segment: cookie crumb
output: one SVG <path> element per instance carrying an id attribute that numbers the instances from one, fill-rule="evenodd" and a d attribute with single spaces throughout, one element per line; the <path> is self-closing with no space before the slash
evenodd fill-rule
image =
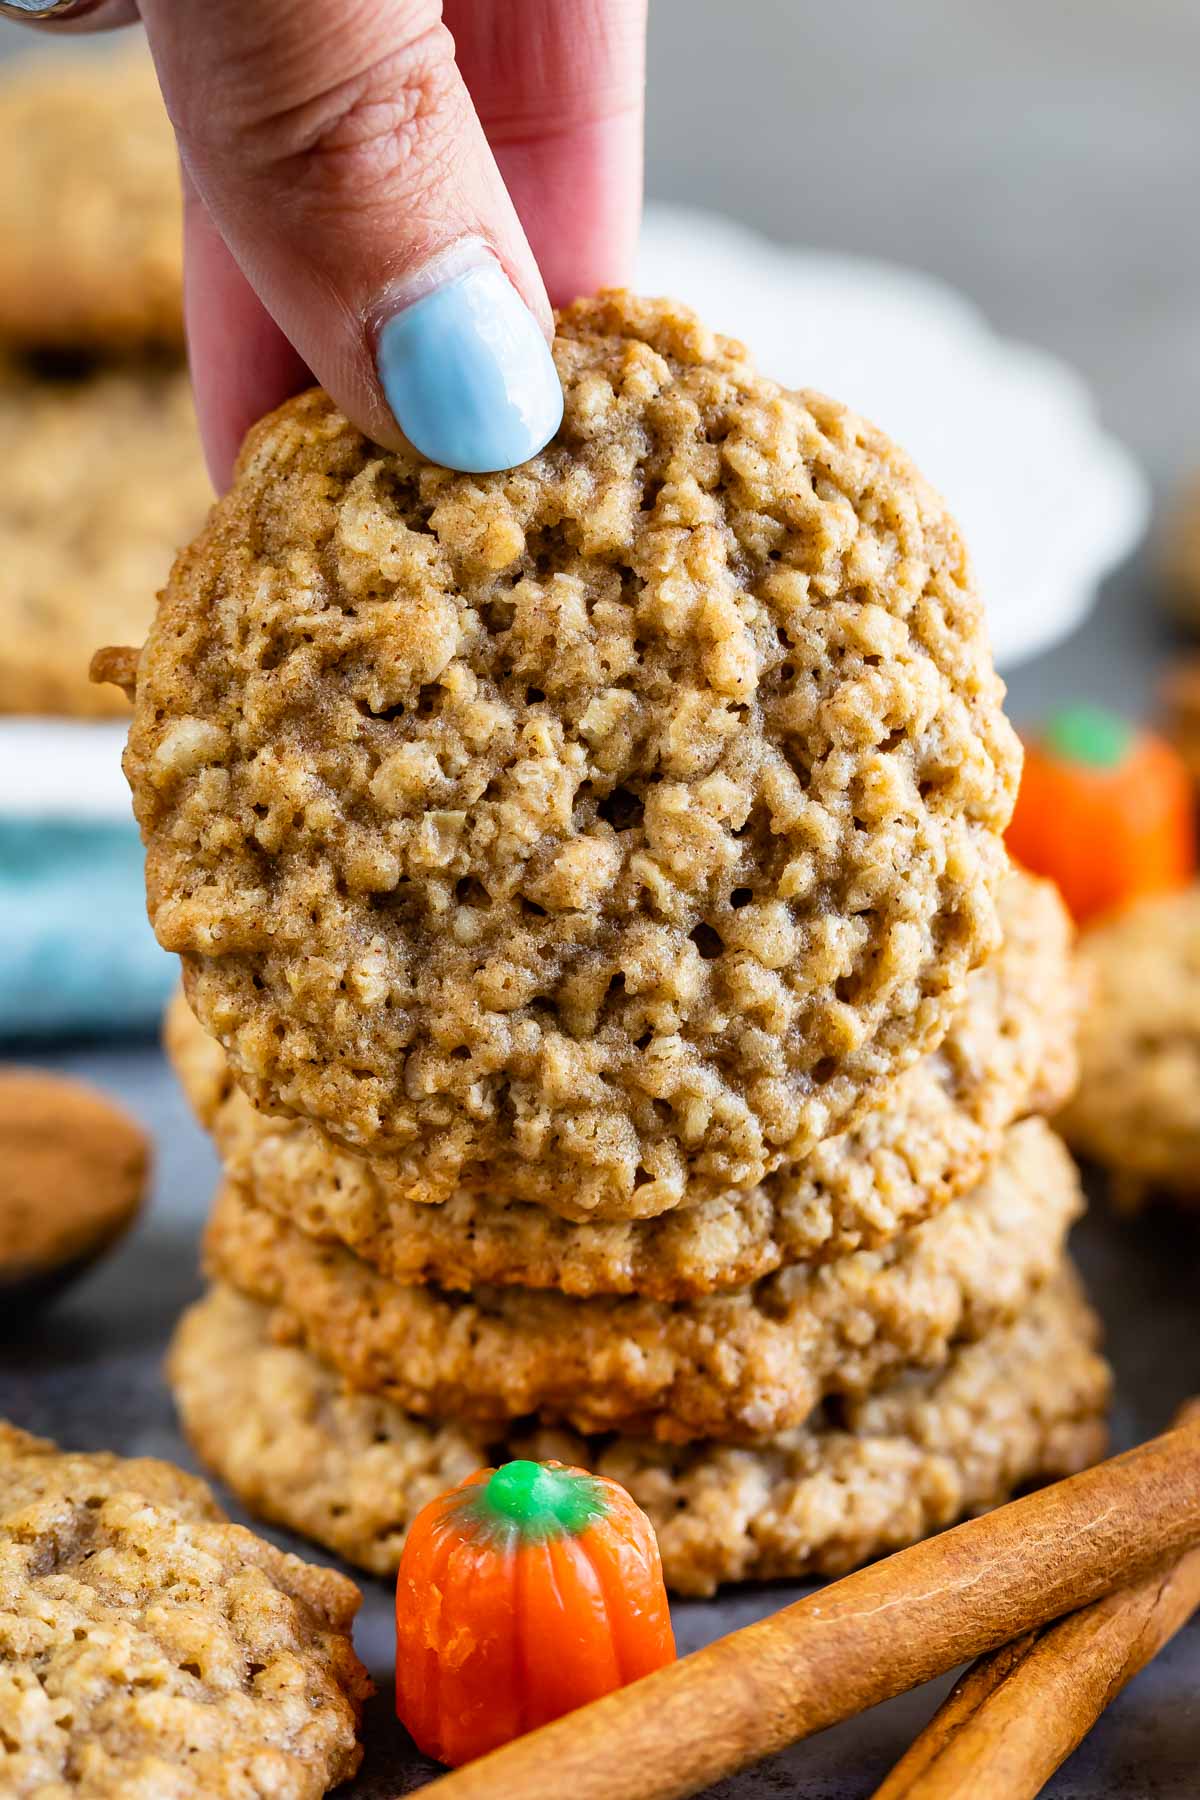
<path id="1" fill-rule="evenodd" d="M 992 952 L 1018 761 L 965 548 L 940 499 L 883 433 L 817 394 L 785 392 L 677 303 L 612 292 L 562 313 L 554 350 L 566 400 L 563 429 L 538 457 L 505 474 L 465 477 L 367 441 L 319 389 L 298 397 L 255 427 L 205 533 L 178 560 L 147 639 L 125 765 L 147 848 L 149 909 L 160 943 L 182 956 L 189 999 L 256 1105 L 313 1119 L 350 1148 L 391 1163 L 413 1198 L 442 1199 L 464 1188 L 633 1218 L 761 1182 L 852 1122 L 892 1078 L 943 1039 L 969 973 Z"/>
<path id="2" fill-rule="evenodd" d="M 109 646 L 99 649 L 93 654 L 89 668 L 89 680 L 96 685 L 111 684 L 121 689 L 132 704 L 136 697 L 137 668 L 140 650 L 132 647 Z"/>

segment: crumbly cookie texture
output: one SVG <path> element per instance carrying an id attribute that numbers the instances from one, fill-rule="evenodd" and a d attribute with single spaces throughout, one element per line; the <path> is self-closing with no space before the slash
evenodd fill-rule
<path id="1" fill-rule="evenodd" d="M 521 469 L 490 477 L 462 476 L 369 444 L 318 390 L 295 399 L 251 432 L 231 491 L 174 572 L 142 656 L 126 768 L 147 847 L 148 906 L 161 944 L 181 954 L 190 1001 L 260 1106 L 311 1117 L 352 1147 L 392 1159 L 409 1191 L 440 1199 L 463 1187 L 636 1217 L 756 1182 L 846 1124 L 876 1088 L 943 1037 L 968 973 L 997 943 L 995 899 L 1018 765 L 965 552 L 942 503 L 883 435 L 831 401 L 782 391 L 681 307 L 613 293 L 562 315 L 555 349 L 567 410 L 557 439 Z"/>
<path id="2" fill-rule="evenodd" d="M 559 1456 L 624 1482 L 655 1523 L 668 1584 L 683 1594 L 710 1594 L 724 1581 L 838 1573 L 1002 1501 L 1023 1484 L 1072 1473 L 1104 1454 L 1109 1376 L 1095 1347 L 1099 1326 L 1069 1277 L 1042 1290 L 1016 1322 L 957 1352 L 943 1371 L 906 1376 L 873 1398 L 847 1403 L 766 1445 L 743 1449 L 705 1444 L 674 1448 L 626 1439 L 590 1441 L 548 1430 L 499 1442 L 454 1426 L 422 1424 L 388 1401 L 347 1390 L 311 1353 L 272 1342 L 264 1310 L 229 1289 L 218 1288 L 184 1315 L 171 1352 L 170 1374 L 185 1430 L 200 1454 L 251 1507 L 382 1576 L 395 1570 L 409 1521 L 426 1501 L 476 1468 L 510 1455 Z"/>
<path id="3" fill-rule="evenodd" d="M 354 1773 L 360 1760 L 356 1726 L 370 1683 L 352 1648 L 350 1630 L 361 1596 L 347 1578 L 284 1554 L 243 1528 L 226 1523 L 204 1483 L 165 1463 L 100 1454 L 72 1454 L 0 1422 L 0 1790 L 12 1800 L 164 1800 L 313 1800 Z"/>
<path id="4" fill-rule="evenodd" d="M 1000 889 L 1003 946 L 968 982 L 967 994 L 941 1046 L 897 1080 L 886 1105 L 871 1111 L 851 1133 L 826 1140 L 795 1174 L 772 1176 L 751 1193 L 722 1196 L 648 1220 L 571 1223 L 538 1206 L 461 1192 L 437 1207 L 399 1197 L 384 1167 L 342 1149 L 309 1122 L 256 1113 L 234 1082 L 220 1046 L 202 1030 L 181 995 L 169 1008 L 165 1036 L 170 1055 L 200 1122 L 213 1132 L 228 1170 L 261 1204 L 321 1239 L 343 1243 L 394 1280 L 460 1289 L 484 1284 L 553 1287 L 570 1294 L 631 1293 L 669 1302 L 740 1286 L 797 1261 L 829 1259 L 880 1245 L 974 1186 L 999 1153 L 1003 1133 L 1016 1117 L 1057 1109 L 1075 1085 L 1078 987 L 1070 965 L 1070 924 L 1054 886 L 1013 871 Z"/>
<path id="5" fill-rule="evenodd" d="M 535 1415 L 589 1432 L 617 1429 L 670 1441 L 756 1439 L 801 1423 L 828 1393 L 862 1394 L 904 1367 L 940 1365 L 956 1342 L 977 1338 L 1014 1316 L 1060 1264 L 1066 1231 L 1083 1209 L 1077 1171 L 1061 1142 L 1042 1120 L 1029 1120 L 1011 1130 L 999 1162 L 982 1185 L 922 1226 L 886 1246 L 815 1267 L 798 1264 L 740 1292 L 672 1305 L 631 1297 L 582 1299 L 510 1287 L 449 1296 L 435 1287 L 399 1287 L 341 1248 L 319 1243 L 227 1183 L 215 1207 L 206 1240 L 209 1273 L 272 1307 L 272 1335 L 303 1343 L 357 1387 L 385 1394 L 415 1414 L 490 1423 Z"/>
<path id="6" fill-rule="evenodd" d="M 96 57 L 55 53 L 6 62 L 0 98 L 0 341 L 30 348 L 101 352 L 183 347 L 181 198 L 175 142 L 148 54 L 142 48 Z"/>
<path id="7" fill-rule="evenodd" d="M 14 1283 L 49 1279 L 100 1253 L 120 1236 L 137 1214 L 145 1194 L 150 1157 L 147 1135 L 126 1112 L 92 1087 L 42 1070 L 9 1065 L 0 1070 L 0 1291 Z"/>
<path id="8" fill-rule="evenodd" d="M 1117 1200 L 1135 1206 L 1156 1188 L 1200 1204 L 1200 885 L 1141 903 L 1082 934 L 1079 961 L 1092 990 L 1080 1038 L 1081 1074 L 1078 1092 L 1056 1122 L 1075 1150 L 1112 1171 Z"/>
<path id="9" fill-rule="evenodd" d="M 37 379 L 10 367 L 0 372 L 0 606 L 0 712 L 129 716 L 129 703 L 116 687 L 89 684 L 91 652 L 103 642 L 140 643 L 178 547 L 200 527 L 211 499 L 185 374 L 166 371 L 113 371 L 77 378 Z"/>

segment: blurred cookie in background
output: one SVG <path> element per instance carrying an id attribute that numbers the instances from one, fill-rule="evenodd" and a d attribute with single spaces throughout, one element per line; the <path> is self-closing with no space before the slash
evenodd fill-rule
<path id="1" fill-rule="evenodd" d="M 1077 1094 L 1056 1122 L 1075 1151 L 1110 1170 L 1114 1200 L 1130 1209 L 1158 1190 L 1191 1204 L 1200 1203 L 1200 884 L 1140 903 L 1089 930 L 1081 938 L 1079 955 L 1083 973 L 1093 986 L 1081 1033 L 1081 1079 Z"/>
<path id="2" fill-rule="evenodd" d="M 141 642 L 177 547 L 193 535 L 211 498 L 183 367 L 181 201 L 174 140 L 148 53 L 140 44 L 112 50 L 44 49 L 6 64 L 0 83 L 0 447 L 6 477 L 0 495 L 0 712 L 88 718 L 125 715 L 128 705 L 118 689 L 88 683 L 89 655 L 101 642 Z"/>
<path id="3" fill-rule="evenodd" d="M 30 350 L 127 354 L 151 349 L 179 354 L 183 347 L 180 185 L 174 139 L 147 51 L 140 45 L 99 52 L 42 52 L 11 61 L 0 80 L 0 340 Z"/>
<path id="4" fill-rule="evenodd" d="M 141 643 L 178 546 L 192 537 L 211 499 L 183 364 L 181 206 L 174 141 L 145 46 L 132 40 L 116 50 L 43 39 L 38 48 L 0 65 L 0 450 L 5 462 L 0 494 L 0 1036 L 42 1041 L 69 1032 L 151 1027 L 170 987 L 170 967 L 145 925 L 138 840 L 119 770 L 119 722 L 129 710 L 120 689 L 89 684 L 90 656 L 102 642 Z"/>
<path id="5" fill-rule="evenodd" d="M 1182 486 L 1169 511 L 1160 541 L 1159 568 L 1162 599 L 1166 609 L 1177 622 L 1193 634 L 1200 634 L 1200 470 Z"/>
<path id="6" fill-rule="evenodd" d="M 6 476 L 0 488 L 0 711 L 93 717 L 126 715 L 129 705 L 118 687 L 90 685 L 87 670 L 92 651 L 101 643 L 141 643 L 175 552 L 201 524 L 211 495 L 197 435 L 186 374 L 172 369 L 107 369 L 75 379 L 41 380 L 12 364 L 0 373 L 0 459 Z"/>

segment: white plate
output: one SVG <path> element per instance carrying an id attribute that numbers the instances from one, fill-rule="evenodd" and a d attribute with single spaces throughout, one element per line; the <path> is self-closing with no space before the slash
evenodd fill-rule
<path id="1" fill-rule="evenodd" d="M 695 305 L 709 325 L 746 341 L 763 371 L 786 385 L 815 387 L 856 408 L 900 443 L 949 502 L 970 548 L 987 607 L 996 661 L 1007 668 L 1051 646 L 1077 626 L 1092 604 L 1099 581 L 1138 541 L 1150 514 L 1147 483 L 1135 462 L 1099 425 L 1088 388 L 1071 368 L 1043 351 L 996 336 L 976 307 L 955 289 L 919 272 L 872 260 L 780 246 L 718 214 L 653 205 L 647 210 L 635 283 L 641 292 L 673 294 Z"/>
<path id="2" fill-rule="evenodd" d="M 128 728 L 120 721 L 89 722 L 42 718 L 0 717 L 0 812 L 3 816 L 56 822 L 77 821 L 133 823 L 130 793 L 119 765 Z"/>

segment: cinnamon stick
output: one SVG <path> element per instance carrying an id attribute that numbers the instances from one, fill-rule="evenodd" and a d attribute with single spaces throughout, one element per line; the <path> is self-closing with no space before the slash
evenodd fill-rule
<path id="1" fill-rule="evenodd" d="M 1081 1741 L 1106 1706 L 1200 1608 L 1200 1549 L 1193 1549 L 1179 1561 L 979 1660 L 958 1683 L 927 1727 L 876 1792 L 873 1800 L 1030 1800 Z"/>
<path id="2" fill-rule="evenodd" d="M 1200 1418 L 1200 1413 L 1141 1447 L 872 1565 L 656 1673 L 540 1729 L 441 1779 L 441 1800 L 679 1800 L 808 1735 L 813 1734 L 1146 1576 L 1200 1543 Z"/>

